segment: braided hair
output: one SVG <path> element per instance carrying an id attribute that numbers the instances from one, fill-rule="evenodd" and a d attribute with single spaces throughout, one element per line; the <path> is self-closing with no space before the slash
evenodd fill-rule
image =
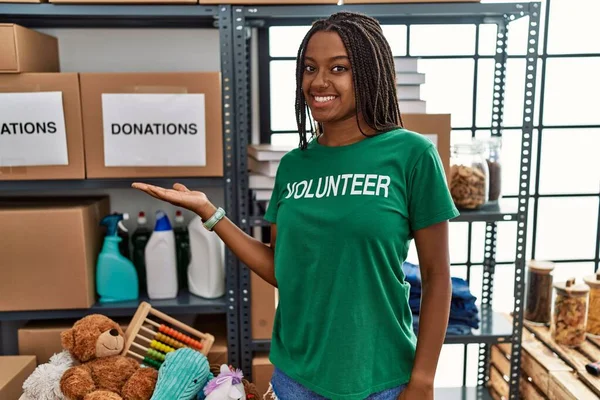
<path id="1" fill-rule="evenodd" d="M 338 33 L 347 51 L 352 68 L 352 75 L 355 92 L 356 109 L 361 113 L 367 125 L 377 132 L 387 131 L 403 126 L 397 98 L 395 79 L 395 67 L 392 52 L 379 23 L 376 19 L 359 13 L 344 11 L 333 14 L 328 18 L 316 21 L 305 36 L 298 51 L 296 73 L 296 93 L 295 110 L 300 139 L 300 148 L 305 149 L 307 145 L 307 136 L 306 127 L 307 113 L 310 113 L 302 87 L 306 47 L 313 34 L 319 31 L 333 31 Z M 314 124 L 313 120 L 309 117 L 310 128 L 314 135 L 324 132 L 320 123 Z M 362 135 L 367 136 L 360 127 L 357 111 L 356 120 Z"/>

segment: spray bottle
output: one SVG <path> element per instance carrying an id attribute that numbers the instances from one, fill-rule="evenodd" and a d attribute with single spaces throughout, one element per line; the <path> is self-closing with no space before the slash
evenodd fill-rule
<path id="1" fill-rule="evenodd" d="M 134 266 L 130 260 L 122 255 L 118 246 L 123 239 L 118 235 L 118 229 L 127 230 L 122 224 L 122 220 L 128 220 L 128 214 L 123 214 L 115 213 L 104 217 L 99 224 L 107 227 L 107 233 L 104 239 L 103 247 L 98 257 L 96 275 L 96 282 L 97 292 L 100 297 L 99 301 L 104 303 L 109 302 L 124 301 L 137 299 L 139 295 L 138 282 L 138 277 Z"/>

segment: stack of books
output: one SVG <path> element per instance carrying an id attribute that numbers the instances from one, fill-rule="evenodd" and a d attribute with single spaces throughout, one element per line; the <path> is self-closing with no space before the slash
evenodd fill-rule
<path id="1" fill-rule="evenodd" d="M 274 185 L 276 173 L 281 159 L 285 154 L 293 149 L 292 147 L 286 147 L 269 144 L 253 144 L 248 147 L 249 186 L 253 193 L 254 201 L 269 201 L 271 196 Z"/>
<path id="2" fill-rule="evenodd" d="M 396 86 L 400 110 L 401 114 L 422 114 L 426 113 L 426 102 L 421 99 L 421 85 L 425 83 L 425 74 L 418 72 L 418 58 L 412 57 L 397 57 L 394 59 L 396 74 Z"/>

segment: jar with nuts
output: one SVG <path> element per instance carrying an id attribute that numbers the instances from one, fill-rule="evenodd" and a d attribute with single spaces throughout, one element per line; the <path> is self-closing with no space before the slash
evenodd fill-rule
<path id="1" fill-rule="evenodd" d="M 461 209 L 472 210 L 480 208 L 488 202 L 489 196 L 489 171 L 484 152 L 484 146 L 479 142 L 474 141 L 470 143 L 462 143 L 453 145 L 451 150 L 450 171 L 450 191 L 454 202 L 457 208 Z"/>
<path id="2" fill-rule="evenodd" d="M 554 284 L 556 292 L 551 329 L 551 338 L 558 344 L 573 347 L 581 345 L 586 340 L 586 331 L 588 304 L 589 286 L 582 284 L 575 285 L 575 279 L 570 279 L 565 282 L 561 282 Z"/>

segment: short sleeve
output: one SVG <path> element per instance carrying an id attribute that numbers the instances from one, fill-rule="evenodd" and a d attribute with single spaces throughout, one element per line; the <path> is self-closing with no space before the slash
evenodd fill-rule
<path id="1" fill-rule="evenodd" d="M 281 189 L 280 176 L 280 168 L 278 168 L 275 179 L 273 190 L 269 201 L 267 207 L 267 209 L 264 216 L 264 220 L 272 223 L 276 223 L 279 205 L 279 201 Z"/>
<path id="2" fill-rule="evenodd" d="M 409 218 L 412 232 L 437 223 L 457 217 L 459 213 L 453 202 L 448 186 L 444 169 L 435 145 L 431 144 L 421 155 L 414 166 L 410 175 L 408 185 L 409 190 L 408 195 Z"/>

